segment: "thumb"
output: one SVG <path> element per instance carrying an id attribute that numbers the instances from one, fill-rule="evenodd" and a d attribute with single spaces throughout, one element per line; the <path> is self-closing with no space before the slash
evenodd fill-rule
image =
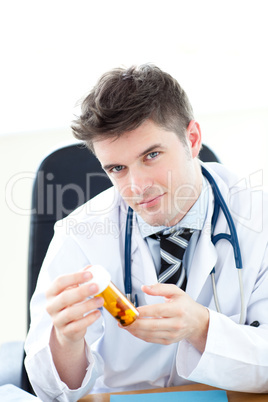
<path id="1" fill-rule="evenodd" d="M 143 292 L 149 295 L 156 296 L 162 296 L 168 298 L 169 298 L 175 295 L 180 295 L 184 294 L 184 292 L 174 284 L 161 283 L 157 283 L 149 286 L 145 285 L 144 284 L 141 288 Z"/>

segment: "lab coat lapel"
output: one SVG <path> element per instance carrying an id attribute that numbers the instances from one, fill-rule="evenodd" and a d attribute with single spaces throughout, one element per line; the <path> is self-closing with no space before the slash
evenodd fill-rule
<path id="1" fill-rule="evenodd" d="M 157 277 L 155 269 L 153 260 L 147 244 L 145 240 L 142 237 L 139 231 L 137 224 L 133 228 L 132 251 L 132 258 L 133 270 L 132 274 L 136 276 L 139 280 L 141 284 L 151 285 L 157 283 Z"/>
<path id="2" fill-rule="evenodd" d="M 205 221 L 203 229 L 201 232 L 200 237 L 195 250 L 188 278 L 186 292 L 196 301 L 205 283 L 216 263 L 217 259 L 217 252 L 215 247 L 211 241 L 211 220 L 213 212 L 214 206 L 214 199 L 212 191 L 209 186 L 209 203 L 207 217 Z"/>
<path id="3" fill-rule="evenodd" d="M 157 283 L 157 276 L 153 260 L 147 244 L 141 235 L 135 217 L 134 219 L 133 225 L 132 242 L 132 281 L 133 291 L 138 293 L 139 301 L 140 305 L 147 304 L 154 304 L 163 302 L 163 298 L 159 296 L 149 296 L 145 294 L 141 291 L 141 285 L 151 285 Z"/>

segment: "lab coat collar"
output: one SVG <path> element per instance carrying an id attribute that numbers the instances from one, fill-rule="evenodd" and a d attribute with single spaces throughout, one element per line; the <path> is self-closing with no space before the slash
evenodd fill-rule
<path id="1" fill-rule="evenodd" d="M 215 267 L 217 260 L 217 252 L 216 248 L 211 241 L 211 221 L 214 210 L 214 195 L 211 187 L 208 183 L 208 191 L 209 199 L 207 216 L 194 253 L 188 279 L 186 291 L 194 300 L 197 300 L 200 293 L 213 268 Z M 210 164 L 204 164 L 205 166 L 213 176 L 216 181 L 225 200 L 229 197 L 227 197 L 228 188 L 221 178 L 210 168 Z M 216 226 L 215 234 L 219 232 L 226 232 L 227 228 L 227 223 L 225 218 L 223 219 L 219 216 Z"/>
<path id="2" fill-rule="evenodd" d="M 211 241 L 211 221 L 214 210 L 214 199 L 213 192 L 210 185 L 208 185 L 208 208 L 206 218 L 193 257 L 188 279 L 186 291 L 194 300 L 197 300 L 204 285 L 210 275 L 210 273 L 215 266 L 217 261 L 217 252 L 215 247 Z M 134 217 L 133 222 L 132 247 L 132 274 L 139 277 L 140 284 L 152 284 L 157 282 L 157 278 L 155 269 L 149 269 L 149 264 L 153 264 L 153 261 L 146 243 L 142 237 L 137 223 Z M 205 164 L 206 167 L 214 177 L 218 184 L 223 197 L 226 199 L 228 189 L 222 179 Z M 216 232 L 220 231 L 225 232 L 227 226 L 225 218 L 223 221 L 219 218 L 216 227 Z M 140 263 L 136 262 L 138 261 L 143 261 Z"/>
<path id="3" fill-rule="evenodd" d="M 214 209 L 214 197 L 211 187 L 206 180 L 206 186 L 208 186 L 208 207 L 205 222 L 193 257 L 186 291 L 192 298 L 196 300 L 202 289 L 211 271 L 215 265 L 217 260 L 217 253 L 215 247 L 211 241 L 211 220 Z M 134 215 L 133 224 L 132 247 L 132 275 L 136 276 L 138 272 L 140 280 L 140 285 L 145 284 L 149 285 L 157 282 L 157 277 L 155 269 L 149 269 L 150 264 L 154 264 L 147 245 L 140 232 L 138 223 Z M 142 257 L 142 262 L 139 267 L 135 267 L 136 261 L 140 261 Z M 135 255 L 139 253 L 141 254 L 139 256 Z M 144 272 L 139 271 L 141 268 Z"/>

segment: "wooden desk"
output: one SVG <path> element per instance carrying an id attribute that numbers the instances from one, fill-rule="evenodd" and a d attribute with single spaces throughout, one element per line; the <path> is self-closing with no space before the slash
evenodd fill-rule
<path id="1" fill-rule="evenodd" d="M 214 390 L 218 388 L 210 387 L 206 385 L 200 384 L 192 384 L 194 385 L 181 386 L 166 388 L 161 388 L 148 390 L 138 391 L 134 391 L 122 393 L 116 393 L 119 394 L 130 394 L 149 393 L 172 392 L 179 391 L 183 391 Z M 268 402 L 268 394 L 260 394 L 244 393 L 231 391 L 227 391 L 228 401 L 231 402 Z M 105 393 L 103 394 L 92 394 L 84 397 L 78 401 L 82 402 L 110 402 L 110 393 Z"/>

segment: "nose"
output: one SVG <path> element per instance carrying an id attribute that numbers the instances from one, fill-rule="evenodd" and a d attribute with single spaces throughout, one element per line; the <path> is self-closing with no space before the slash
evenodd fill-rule
<path id="1" fill-rule="evenodd" d="M 139 196 L 140 195 L 144 194 L 145 191 L 153 185 L 153 180 L 151 176 L 144 170 L 146 169 L 140 169 L 136 168 L 134 171 L 134 169 L 129 171 L 129 180 L 131 192 L 135 195 Z"/>

